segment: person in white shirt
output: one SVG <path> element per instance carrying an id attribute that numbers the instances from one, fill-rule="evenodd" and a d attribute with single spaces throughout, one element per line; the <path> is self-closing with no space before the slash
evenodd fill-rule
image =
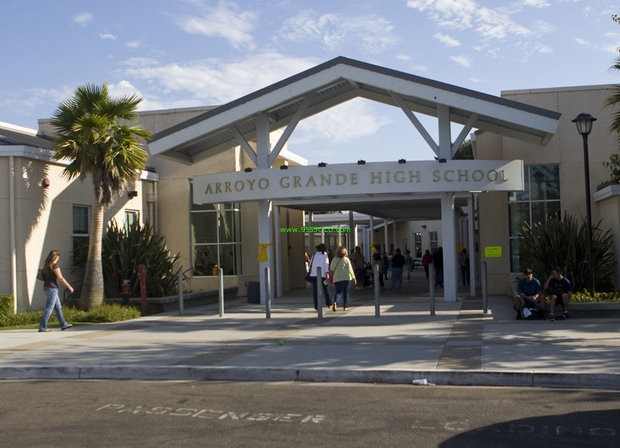
<path id="1" fill-rule="evenodd" d="M 318 309 L 317 299 L 318 293 L 318 284 L 320 283 L 323 289 L 325 300 L 325 305 L 331 307 L 332 303 L 327 286 L 327 280 L 329 272 L 329 259 L 327 255 L 327 250 L 325 244 L 322 243 L 316 246 L 316 250 L 311 259 L 310 266 L 309 279 L 313 286 L 313 294 L 314 308 Z M 320 266 L 321 272 L 321 279 L 317 278 L 317 270 Z"/>

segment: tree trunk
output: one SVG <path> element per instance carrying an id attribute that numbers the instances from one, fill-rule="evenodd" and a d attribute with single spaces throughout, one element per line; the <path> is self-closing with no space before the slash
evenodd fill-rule
<path id="1" fill-rule="evenodd" d="M 104 212 L 105 206 L 95 199 L 93 202 L 92 209 L 88 256 L 85 268 L 80 301 L 81 307 L 87 311 L 102 304 L 104 297 L 104 282 L 102 268 L 102 245 Z"/>

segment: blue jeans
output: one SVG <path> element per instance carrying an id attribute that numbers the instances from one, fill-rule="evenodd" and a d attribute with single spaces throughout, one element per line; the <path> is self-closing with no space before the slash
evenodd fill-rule
<path id="1" fill-rule="evenodd" d="M 44 312 L 39 324 L 39 330 L 46 330 L 47 323 L 50 318 L 53 311 L 55 311 L 56 315 L 62 328 L 68 325 L 64 317 L 62 311 L 62 307 L 59 296 L 58 292 L 58 288 L 51 288 L 45 287 L 44 291 L 46 295 L 46 300 Z"/>
<path id="2" fill-rule="evenodd" d="M 398 291 L 401 289 L 403 280 L 403 268 L 401 267 L 392 267 L 392 289 L 396 291 Z"/>
<path id="3" fill-rule="evenodd" d="M 334 300 L 337 302 L 340 302 L 339 297 L 342 297 L 341 305 L 345 308 L 349 307 L 349 292 L 350 280 L 339 281 L 334 283 L 335 287 L 336 295 Z"/>

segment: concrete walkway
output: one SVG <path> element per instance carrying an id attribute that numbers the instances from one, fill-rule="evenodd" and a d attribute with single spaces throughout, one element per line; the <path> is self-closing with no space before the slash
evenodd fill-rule
<path id="1" fill-rule="evenodd" d="M 482 299 L 463 296 L 455 303 L 446 303 L 440 295 L 436 301 L 436 316 L 431 316 L 426 285 L 418 272 L 411 284 L 406 281 L 402 292 L 383 291 L 379 317 L 375 316 L 373 292 L 369 289 L 352 291 L 351 309 L 334 311 L 325 308 L 321 320 L 313 308 L 310 288 L 273 300 L 270 319 L 266 319 L 264 305 L 249 304 L 240 299 L 227 302 L 224 317 L 219 317 L 217 304 L 187 309 L 182 316 L 174 312 L 113 324 L 79 325 L 63 332 L 56 328 L 50 333 L 39 333 L 35 330 L 0 331 L 0 379 L 172 379 L 272 381 L 284 380 L 398 383 L 426 382 L 435 384 L 573 387 L 620 389 L 620 335 L 618 318 L 580 318 L 558 321 L 517 321 L 509 297 L 489 297 L 488 314 L 482 315 Z"/>

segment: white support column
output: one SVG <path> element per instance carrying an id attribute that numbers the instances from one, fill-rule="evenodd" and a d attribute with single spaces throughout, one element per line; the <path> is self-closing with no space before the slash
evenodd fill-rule
<path id="1" fill-rule="evenodd" d="M 280 216 L 281 208 L 277 206 L 273 206 L 274 212 L 273 211 L 275 232 L 274 247 L 276 269 L 271 271 L 271 285 L 276 285 L 275 297 L 282 297 L 283 290 L 282 259 L 282 233 L 280 232 L 281 224 L 281 220 Z"/>
<path id="2" fill-rule="evenodd" d="M 315 243 L 314 232 L 310 232 L 309 234 L 308 232 L 308 242 L 309 246 L 308 249 L 308 253 L 311 257 L 313 253 L 314 255 L 316 243 L 315 245 Z M 308 227 L 313 227 L 314 225 L 313 216 L 313 212 L 309 212 L 308 217 L 309 215 L 309 220 L 307 224 Z"/>
<path id="3" fill-rule="evenodd" d="M 384 242 L 385 252 L 389 253 L 389 243 L 388 236 L 389 238 L 388 225 L 388 220 L 386 219 L 384 219 Z"/>
<path id="4" fill-rule="evenodd" d="M 392 224 L 393 226 L 392 238 L 394 247 L 395 249 L 399 247 L 397 239 L 397 222 L 394 221 Z M 401 248 L 401 249 L 404 255 L 404 248 Z"/>
<path id="5" fill-rule="evenodd" d="M 372 256 L 372 248 L 375 244 L 374 235 L 374 217 L 370 215 L 369 222 L 370 227 L 369 232 L 369 245 L 368 252 L 369 250 L 369 255 Z"/>
<path id="6" fill-rule="evenodd" d="M 447 302 L 455 302 L 457 299 L 457 291 L 458 277 L 456 267 L 457 256 L 456 251 L 455 224 L 454 201 L 454 197 L 453 193 L 441 193 L 441 209 L 442 231 L 443 265 L 444 299 Z"/>
<path id="7" fill-rule="evenodd" d="M 454 193 L 441 193 L 442 244 L 443 250 L 443 263 L 444 299 L 447 302 L 455 302 L 457 299 L 457 293 L 458 277 L 456 266 L 458 260 L 456 250 L 456 223 L 454 205 Z M 452 145 L 451 138 L 451 133 L 450 110 L 448 105 L 437 105 L 438 119 L 439 147 L 439 159 L 451 160 L 452 156 L 451 149 Z"/>
<path id="8" fill-rule="evenodd" d="M 476 261 L 475 248 L 475 236 L 474 232 L 475 220 L 473 202 L 473 197 L 470 195 L 467 202 L 468 218 L 468 244 L 469 248 L 468 253 L 470 269 L 470 294 L 473 298 L 476 294 L 476 266 L 475 259 Z"/>
<path id="9" fill-rule="evenodd" d="M 260 299 L 261 304 L 266 304 L 269 291 L 265 268 L 269 268 L 269 272 L 273 272 L 274 268 L 273 254 L 276 252 L 272 249 L 273 242 L 272 201 L 268 200 L 258 201 L 258 234 L 259 254 L 262 247 L 266 252 L 268 260 L 259 262 Z M 259 114 L 256 118 L 256 127 L 257 135 L 256 139 L 257 169 L 266 169 L 270 168 L 269 161 L 270 146 L 269 133 L 269 117 L 265 114 Z"/>
<path id="10" fill-rule="evenodd" d="M 349 246 L 347 249 L 352 252 L 355 246 L 357 246 L 357 228 L 353 219 L 353 212 L 349 211 L 348 215 L 349 235 L 349 242 L 348 246 Z"/>

